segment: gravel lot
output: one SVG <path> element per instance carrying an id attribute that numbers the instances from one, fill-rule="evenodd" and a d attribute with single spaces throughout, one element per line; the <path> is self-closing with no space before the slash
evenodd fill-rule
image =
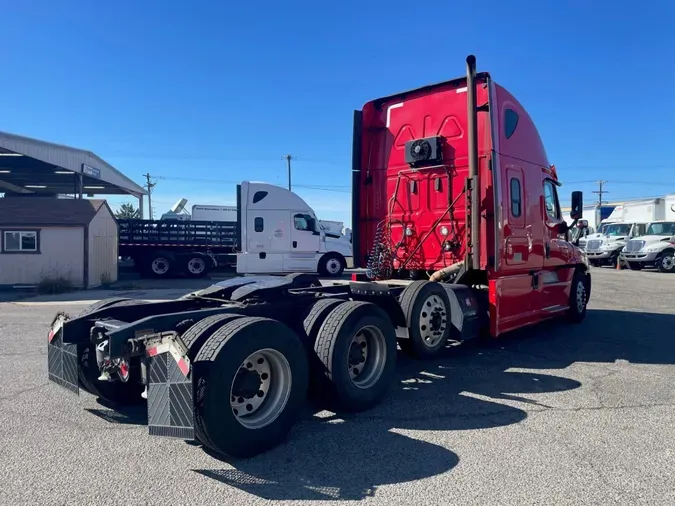
<path id="1" fill-rule="evenodd" d="M 383 404 L 372 411 L 344 418 L 309 410 L 286 444 L 256 459 L 230 463 L 215 459 L 193 444 L 147 436 L 143 410 L 117 414 L 85 393 L 78 398 L 46 381 L 46 330 L 55 310 L 80 311 L 75 303 L 0 303 L 0 427 L 1 447 L 0 495 L 2 504 L 103 504 L 252 505 L 274 500 L 305 505 L 359 500 L 382 504 L 534 505 L 675 504 L 675 277 L 657 273 L 593 269 L 594 283 L 588 319 L 580 326 L 545 324 L 499 341 L 492 347 L 465 346 L 432 363 L 419 363 L 400 357 L 398 384 Z"/>

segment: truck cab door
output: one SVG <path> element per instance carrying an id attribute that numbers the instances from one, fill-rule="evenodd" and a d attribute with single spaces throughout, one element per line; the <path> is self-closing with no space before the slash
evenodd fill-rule
<path id="1" fill-rule="evenodd" d="M 284 264 L 285 270 L 293 272 L 316 272 L 317 268 L 318 256 L 321 249 L 322 235 L 317 221 L 315 217 L 305 211 L 293 211 L 291 225 L 291 239 L 290 248 L 284 260 Z"/>
<path id="2" fill-rule="evenodd" d="M 543 312 L 557 311 L 568 304 L 567 288 L 571 279 L 572 269 L 561 268 L 568 264 L 573 254 L 573 247 L 567 240 L 567 234 L 561 230 L 561 226 L 564 222 L 560 208 L 556 183 L 549 179 L 543 179 L 543 193 L 544 207 L 543 212 L 544 228 L 544 256 L 543 269 L 540 276 L 541 290 L 541 296 L 539 300 L 539 309 Z"/>
<path id="3" fill-rule="evenodd" d="M 548 179 L 544 179 L 544 268 L 550 268 L 565 265 L 572 254 L 571 245 L 566 239 L 566 234 L 562 232 L 560 228 L 564 221 L 561 212 L 555 183 Z"/>
<path id="4" fill-rule="evenodd" d="M 288 252 L 291 241 L 289 223 L 290 213 L 271 210 L 249 210 L 246 219 L 246 242 L 244 254 L 245 262 L 238 261 L 238 272 L 242 274 L 251 273 L 283 273 L 283 256 Z"/>
<path id="5" fill-rule="evenodd" d="M 530 175 L 524 173 L 522 168 L 508 163 L 501 175 L 501 185 L 504 189 L 503 198 L 497 205 L 501 206 L 503 241 L 503 255 L 499 267 L 499 274 L 495 281 L 495 291 L 497 295 L 495 305 L 495 319 L 498 323 L 500 333 L 518 327 L 531 320 L 534 314 L 538 312 L 539 280 L 542 267 L 542 256 L 540 252 L 542 245 L 541 230 L 542 224 L 539 219 L 539 191 L 531 192 L 539 183 L 539 179 L 532 181 Z"/>

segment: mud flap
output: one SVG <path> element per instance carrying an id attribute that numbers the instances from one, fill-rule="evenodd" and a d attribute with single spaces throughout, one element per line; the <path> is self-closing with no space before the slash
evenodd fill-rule
<path id="1" fill-rule="evenodd" d="M 78 355 L 77 344 L 63 343 L 63 325 L 65 317 L 58 314 L 53 323 L 49 333 L 47 354 L 48 358 L 48 379 L 71 392 L 79 395 L 78 365 Z"/>
<path id="2" fill-rule="evenodd" d="M 192 374 L 190 370 L 186 376 L 170 352 L 167 352 L 148 357 L 148 392 L 147 396 L 149 435 L 191 440 L 195 440 Z"/>

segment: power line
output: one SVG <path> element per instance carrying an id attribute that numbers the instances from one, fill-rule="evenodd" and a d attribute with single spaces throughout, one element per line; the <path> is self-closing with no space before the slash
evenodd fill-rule
<path id="1" fill-rule="evenodd" d="M 647 186 L 658 186 L 671 185 L 675 186 L 675 181 L 669 182 L 665 182 L 661 181 L 657 182 L 639 181 L 617 180 L 610 179 L 612 180 L 604 180 L 605 183 L 618 184 L 623 184 Z M 561 182 L 568 185 L 573 184 L 596 184 L 599 182 L 596 180 L 574 181 L 570 181 L 562 180 Z"/>
<path id="2" fill-rule="evenodd" d="M 188 153 L 160 154 L 145 153 L 131 154 L 127 152 L 116 154 L 115 150 L 104 153 L 109 157 L 123 159 L 174 159 L 197 160 L 205 160 L 236 163 L 243 162 L 272 162 L 279 159 L 272 157 L 263 157 L 254 159 L 243 157 L 239 158 L 235 158 L 227 156 L 211 155 L 197 155 Z M 557 164 L 566 170 L 635 170 L 640 169 L 644 170 L 655 169 L 675 169 L 675 164 L 671 162 L 648 165 L 635 164 L 631 165 L 567 165 Z M 344 160 L 332 159 L 312 158 L 302 157 L 302 162 L 333 165 L 340 166 L 349 166 L 351 163 L 346 156 Z M 294 157 L 293 160 L 301 161 Z"/>
<path id="3" fill-rule="evenodd" d="M 240 184 L 242 181 L 198 178 L 191 178 L 168 176 L 159 176 L 159 179 L 166 180 L 182 181 L 198 183 L 215 184 Z M 301 188 L 335 192 L 342 193 L 351 193 L 351 185 L 307 185 L 295 184 L 295 188 Z"/>

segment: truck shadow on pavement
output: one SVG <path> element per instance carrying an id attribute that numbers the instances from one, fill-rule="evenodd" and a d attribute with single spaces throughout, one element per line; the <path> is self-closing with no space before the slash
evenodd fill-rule
<path id="1" fill-rule="evenodd" d="M 210 469 L 192 469 L 196 473 L 268 500 L 360 500 L 374 495 L 379 486 L 428 478 L 453 470 L 461 457 L 446 447 L 418 439 L 414 431 L 459 431 L 507 426 L 523 421 L 529 412 L 556 409 L 577 409 L 573 398 L 550 395 L 579 388 L 583 385 L 573 378 L 574 370 L 563 371 L 576 362 L 608 364 L 622 361 L 639 364 L 675 364 L 675 341 L 667 332 L 675 327 L 675 315 L 607 310 L 589 310 L 587 318 L 582 325 L 568 325 L 557 322 L 544 323 L 489 342 L 472 342 L 450 348 L 438 359 L 423 362 L 411 360 L 399 353 L 396 384 L 384 402 L 370 411 L 350 415 L 325 411 L 325 403 L 314 400 L 305 417 L 292 432 L 285 444 L 253 459 L 234 461 Z M 109 409 L 89 411 L 115 423 L 146 423 L 143 407 L 115 413 Z M 434 440 L 436 436 L 427 433 L 426 439 Z"/>
<path id="2" fill-rule="evenodd" d="M 232 462 L 223 468 L 195 469 L 197 473 L 268 500 L 358 500 L 373 496 L 379 486 L 428 478 L 451 470 L 459 463 L 459 455 L 442 446 L 417 439 L 398 431 L 457 431 L 494 428 L 518 423 L 527 417 L 527 411 L 554 409 L 577 409 L 566 405 L 556 406 L 556 397 L 550 393 L 569 391 L 583 386 L 579 381 L 550 373 L 556 370 L 562 371 L 576 362 L 612 363 L 623 360 L 631 363 L 654 364 L 675 364 L 675 341 L 668 336 L 668 329 L 675 329 L 675 315 L 605 310 L 589 310 L 587 318 L 582 325 L 568 325 L 557 322 L 544 323 L 488 343 L 469 343 L 447 350 L 443 357 L 429 362 L 418 362 L 399 355 L 397 384 L 385 401 L 371 411 L 351 415 L 331 414 L 316 408 L 297 427 L 284 445 L 253 459 Z M 536 398 L 545 397 L 548 403 Z"/>

